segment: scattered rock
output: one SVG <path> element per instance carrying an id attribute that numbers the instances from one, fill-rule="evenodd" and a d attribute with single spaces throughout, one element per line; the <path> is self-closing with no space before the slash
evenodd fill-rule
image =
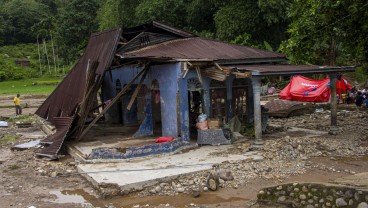
<path id="1" fill-rule="evenodd" d="M 181 187 L 179 188 L 178 188 L 175 190 L 179 193 L 183 193 L 185 190 L 185 189 Z"/>
<path id="2" fill-rule="evenodd" d="M 225 181 L 230 181 L 234 179 L 234 178 L 231 171 L 227 170 L 225 170 L 221 169 L 219 172 L 219 178 L 224 180 Z"/>
<path id="3" fill-rule="evenodd" d="M 346 201 L 342 198 L 337 198 L 336 201 L 336 206 L 339 207 L 343 207 L 348 205 Z"/>
<path id="4" fill-rule="evenodd" d="M 191 195 L 196 198 L 200 196 L 200 191 L 198 190 L 192 190 L 192 191 Z"/>
<path id="5" fill-rule="evenodd" d="M 218 187 L 218 184 L 214 178 L 209 178 L 207 181 L 208 188 L 213 191 L 216 191 Z"/>
<path id="6" fill-rule="evenodd" d="M 368 204 L 366 202 L 363 202 L 359 203 L 357 208 L 368 208 Z"/>

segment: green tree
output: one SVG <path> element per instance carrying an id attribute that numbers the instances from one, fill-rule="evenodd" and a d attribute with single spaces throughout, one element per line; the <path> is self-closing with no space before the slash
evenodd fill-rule
<path id="1" fill-rule="evenodd" d="M 3 45 L 4 41 L 5 43 L 5 36 L 4 38 L 5 31 L 7 26 L 5 25 L 6 23 L 3 17 L 1 15 L 0 18 L 0 46 Z"/>
<path id="2" fill-rule="evenodd" d="M 260 24 L 260 15 L 259 17 L 260 11 L 256 1 L 248 0 L 241 1 L 233 0 L 228 4 L 220 8 L 217 12 L 214 17 L 216 25 L 217 33 L 217 37 L 222 40 L 230 41 L 236 38 L 239 34 L 243 34 L 245 33 L 253 35 L 257 30 L 257 29 Z"/>
<path id="3" fill-rule="evenodd" d="M 99 26 L 100 30 L 104 30 L 116 27 L 131 27 L 136 25 L 138 21 L 136 17 L 135 16 L 135 11 L 136 7 L 140 4 L 141 0 L 105 0 L 98 13 Z"/>
<path id="4" fill-rule="evenodd" d="M 310 0 L 295 0 L 289 12 L 292 21 L 289 26 L 288 31 L 290 38 L 282 44 L 281 51 L 289 55 L 290 60 L 295 63 L 306 63 L 335 65 L 356 63 L 361 64 L 367 63 L 368 35 L 368 3 L 364 0 L 350 0 L 342 1 L 328 0 L 324 1 Z"/>
<path id="5" fill-rule="evenodd" d="M 195 31 L 201 34 L 208 33 L 213 33 L 213 35 L 216 31 L 216 24 L 215 26 L 214 16 L 219 9 L 223 6 L 225 5 L 226 1 L 212 0 L 194 0 L 188 3 L 187 9 L 186 13 L 186 17 L 187 27 L 190 30 Z"/>
<path id="6" fill-rule="evenodd" d="M 177 27 L 185 27 L 185 15 L 186 17 L 185 6 L 183 0 L 143 0 L 136 8 L 136 16 L 139 23 L 145 23 L 154 20 L 164 22 Z"/>
<path id="7" fill-rule="evenodd" d="M 34 0 L 10 0 L 8 1 L 4 1 L 0 7 L 0 15 L 2 18 L 3 23 L 2 25 L 3 31 L 2 35 L 4 43 L 5 44 L 27 43 L 34 42 L 35 38 L 34 34 L 31 33 L 31 27 L 42 19 L 49 15 L 47 7 L 43 4 L 39 3 Z"/>
<path id="8" fill-rule="evenodd" d="M 66 5 L 65 10 L 60 13 L 57 20 L 56 29 L 57 37 L 56 37 L 58 45 L 63 57 L 68 61 L 74 61 L 77 55 L 86 45 L 88 39 L 92 32 L 97 31 L 98 27 L 98 23 L 96 17 L 97 11 L 99 7 L 99 1 L 97 0 L 83 1 L 85 0 L 72 0 Z"/>

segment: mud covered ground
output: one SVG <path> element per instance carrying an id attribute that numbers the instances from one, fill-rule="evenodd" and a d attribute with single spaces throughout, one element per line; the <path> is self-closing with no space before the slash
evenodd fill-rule
<path id="1" fill-rule="evenodd" d="M 66 156 L 57 161 L 49 161 L 35 156 L 35 152 L 39 151 L 39 146 L 25 150 L 12 150 L 13 145 L 39 139 L 45 136 L 35 123 L 29 128 L 19 128 L 12 126 L 5 128 L 0 128 L 0 138 L 7 134 L 7 139 L 0 142 L 0 207 L 88 207 L 230 207 L 270 207 L 270 205 L 260 205 L 256 203 L 256 195 L 261 188 L 282 183 L 295 181 L 306 182 L 331 182 L 335 179 L 340 177 L 368 171 L 368 116 L 367 111 L 350 106 L 339 106 L 338 121 L 340 129 L 337 135 L 324 134 L 320 135 L 308 134 L 296 131 L 287 131 L 294 127 L 325 131 L 329 129 L 329 111 L 325 109 L 318 112 L 297 117 L 279 119 L 271 118 L 269 132 L 264 138 L 266 139 L 263 152 L 264 159 L 259 161 L 232 163 L 223 163 L 220 167 L 231 172 L 233 179 L 228 181 L 220 180 L 220 188 L 216 191 L 201 191 L 200 195 L 196 197 L 189 193 L 162 192 L 154 194 L 149 192 L 150 188 L 138 193 L 125 196 L 102 199 L 99 195 L 85 179 L 77 173 L 76 168 L 78 161 L 74 161 L 71 157 Z M 232 151 L 242 152 L 253 151 L 248 147 L 251 140 L 234 143 Z M 200 180 L 204 172 L 180 178 L 174 182 L 185 187 L 189 180 Z M 0 115 L 4 117 L 12 116 L 14 109 L 5 107 L 6 103 L 0 109 Z M 25 96 L 22 101 L 37 104 L 44 98 Z M 36 108 L 31 108 L 26 112 L 32 114 Z"/>

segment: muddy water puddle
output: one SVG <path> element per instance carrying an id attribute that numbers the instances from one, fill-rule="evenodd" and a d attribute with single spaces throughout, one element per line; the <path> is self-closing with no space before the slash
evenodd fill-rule
<path id="1" fill-rule="evenodd" d="M 229 190 L 222 190 L 215 192 L 211 192 L 201 193 L 200 197 L 196 198 L 190 195 L 185 194 L 181 194 L 176 196 L 147 196 L 143 197 L 137 196 L 128 196 L 116 197 L 108 199 L 101 199 L 96 196 L 85 191 L 80 189 L 81 190 L 67 190 L 59 191 L 55 190 L 49 192 L 54 198 L 46 201 L 51 202 L 57 204 L 78 204 L 84 207 L 89 203 L 95 207 L 103 207 L 111 204 L 117 207 L 133 207 L 139 205 L 139 207 L 155 207 L 161 205 L 169 207 L 184 207 L 189 206 L 194 207 L 197 205 L 204 205 L 202 204 L 211 205 L 222 204 L 224 205 L 229 204 L 230 205 L 238 204 L 240 205 L 249 200 L 241 197 L 238 197 L 240 193 L 229 193 Z"/>

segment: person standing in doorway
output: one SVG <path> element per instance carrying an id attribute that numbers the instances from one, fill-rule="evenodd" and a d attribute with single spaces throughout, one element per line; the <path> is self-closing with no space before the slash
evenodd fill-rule
<path id="1" fill-rule="evenodd" d="M 22 113 L 22 109 L 20 105 L 20 94 L 16 94 L 18 95 L 15 97 L 14 96 L 14 101 L 16 113 L 16 115 L 21 115 Z"/>

